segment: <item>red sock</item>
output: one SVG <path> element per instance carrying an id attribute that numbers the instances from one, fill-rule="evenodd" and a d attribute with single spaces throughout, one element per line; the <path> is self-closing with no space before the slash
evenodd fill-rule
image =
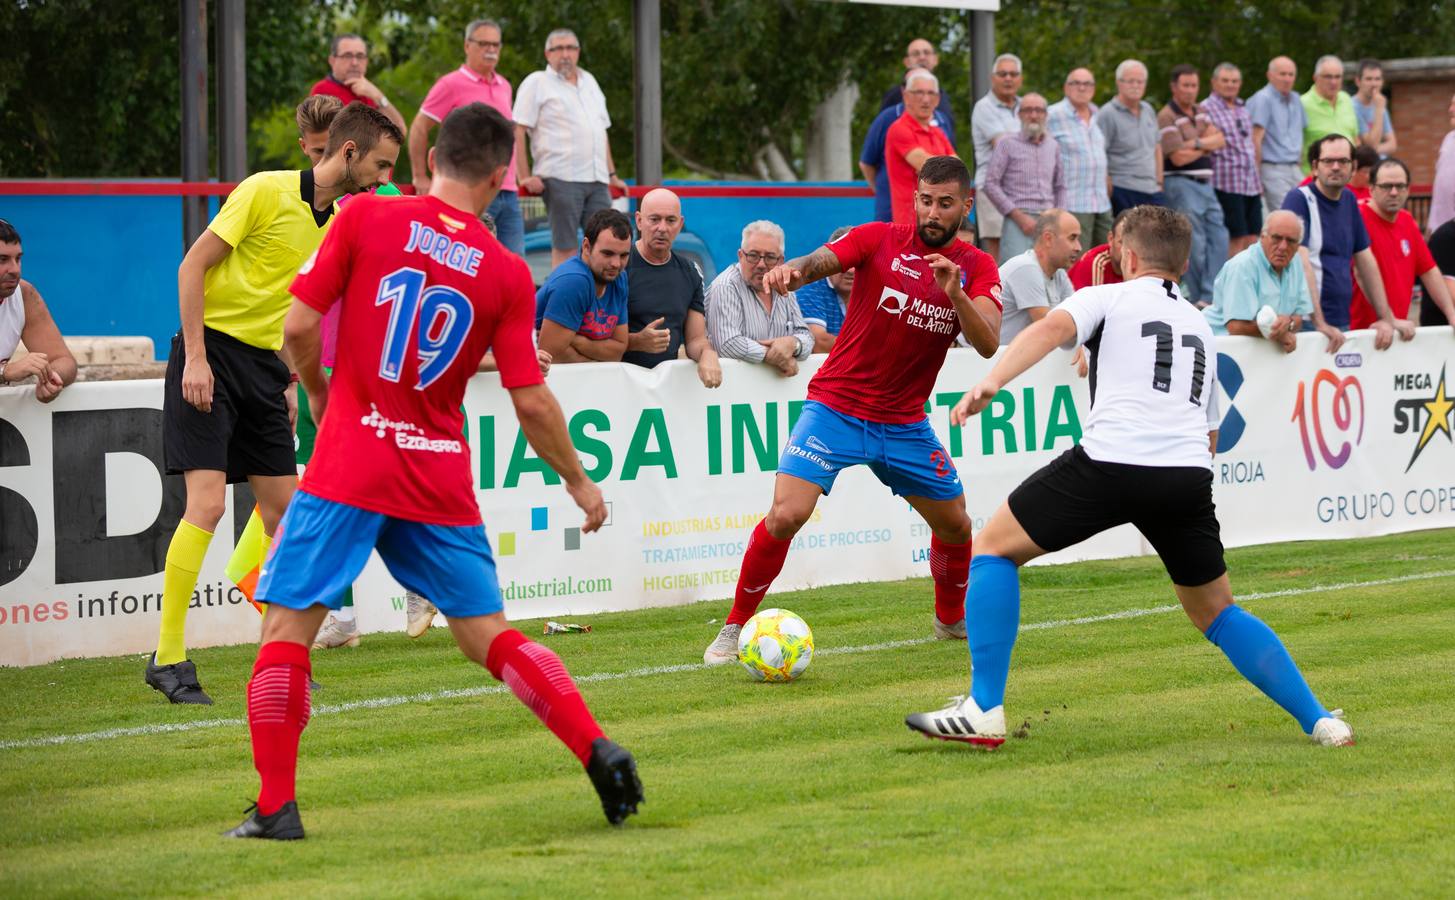
<path id="1" fill-rule="evenodd" d="M 741 567 L 732 609 L 726 620 L 726 624 L 744 625 L 757 610 L 768 588 L 781 571 L 792 540 L 781 540 L 772 536 L 767 530 L 764 519 L 758 523 L 749 540 Z"/>
<path id="2" fill-rule="evenodd" d="M 960 544 L 949 544 L 932 535 L 929 559 L 930 567 L 935 586 L 935 610 L 938 620 L 944 624 L 954 624 L 965 617 L 965 603 L 972 549 L 971 541 Z"/>
<path id="3" fill-rule="evenodd" d="M 257 802 L 260 814 L 271 815 L 287 802 L 295 799 L 295 779 L 300 735 L 308 723 L 311 713 L 309 683 L 311 669 L 308 646 L 289 642 L 274 641 L 261 645 L 247 692 L 247 710 L 252 741 L 254 762 L 262 783 Z"/>
<path id="4" fill-rule="evenodd" d="M 495 678 L 505 683 L 512 691 L 577 757 L 584 768 L 590 760 L 592 741 L 605 736 L 588 709 L 568 671 L 554 652 L 540 644 L 531 641 L 518 631 L 513 629 L 501 633 L 492 641 L 487 654 L 486 667 Z"/>

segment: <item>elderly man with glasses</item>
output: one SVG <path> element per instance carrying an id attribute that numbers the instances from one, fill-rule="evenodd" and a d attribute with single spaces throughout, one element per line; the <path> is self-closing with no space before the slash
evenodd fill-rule
<path id="1" fill-rule="evenodd" d="M 915 197 L 919 170 L 927 159 L 935 156 L 954 155 L 953 145 L 935 120 L 938 99 L 941 95 L 937 78 L 925 68 L 908 72 L 903 94 L 906 111 L 886 131 L 884 156 L 891 202 L 892 221 L 896 224 L 913 224 L 915 220 Z"/>
<path id="2" fill-rule="evenodd" d="M 1003 52 L 993 60 L 991 90 L 973 106 L 971 126 L 974 151 L 974 186 L 977 192 L 974 212 L 982 249 L 993 257 L 999 257 L 999 246 L 1003 228 L 1003 217 L 991 203 L 978 201 L 978 192 L 983 186 L 995 144 L 1008 135 L 1018 133 L 1021 128 L 1017 113 L 1020 105 L 1019 92 L 1023 80 L 1021 59 L 1013 54 Z"/>
<path id="3" fill-rule="evenodd" d="M 1000 244 L 1001 262 L 1005 262 L 1027 251 L 1034 245 L 1036 220 L 1047 209 L 1065 207 L 1066 190 L 1057 141 L 1047 137 L 1046 125 L 1048 105 L 1043 95 L 1031 93 L 1021 99 L 1018 115 L 1022 126 L 1018 132 L 1001 140 L 994 149 L 983 187 L 983 195 L 1006 220 Z"/>
<path id="4" fill-rule="evenodd" d="M 1407 165 L 1397 158 L 1388 157 L 1373 166 L 1370 178 L 1371 198 L 1358 207 L 1368 233 L 1372 252 L 1377 260 L 1390 313 L 1397 319 L 1408 318 L 1416 277 L 1424 288 L 1425 300 L 1443 313 L 1450 324 L 1455 325 L 1455 309 L 1443 275 L 1411 214 L 1405 209 L 1410 189 L 1410 175 Z M 1351 308 L 1351 328 L 1370 328 L 1377 321 L 1374 308 L 1360 287 L 1356 285 Z"/>
<path id="5" fill-rule="evenodd" d="M 1066 208 L 1078 221 L 1085 244 L 1092 247 L 1108 241 L 1113 221 L 1109 196 L 1105 135 L 1093 120 L 1099 108 L 1091 99 L 1095 91 L 1094 74 L 1088 68 L 1076 68 L 1069 73 L 1064 84 L 1065 97 L 1048 108 L 1047 131 L 1058 143 L 1061 167 L 1066 184 Z"/>
<path id="6" fill-rule="evenodd" d="M 737 265 L 727 267 L 708 288 L 706 298 L 708 336 L 720 356 L 772 366 L 785 378 L 797 374 L 799 362 L 807 360 L 813 351 L 814 339 L 803 317 L 794 292 L 778 293 L 765 285 L 765 276 L 784 260 L 785 237 L 781 227 L 767 220 L 751 221 L 743 230 Z"/>
<path id="7" fill-rule="evenodd" d="M 360 35 L 349 33 L 335 35 L 331 42 L 328 59 L 330 74 L 314 84 L 309 93 L 336 97 L 345 106 L 353 102 L 359 102 L 381 111 L 403 132 L 406 126 L 402 114 L 390 102 L 380 89 L 367 79 L 368 57 L 367 44 Z"/>
<path id="8" fill-rule="evenodd" d="M 1303 236 L 1303 223 L 1297 215 L 1287 210 L 1277 210 L 1270 215 L 1262 227 L 1258 242 L 1231 258 L 1219 273 L 1215 284 L 1212 304 L 1204 309 L 1204 315 L 1215 334 L 1229 334 L 1267 338 L 1285 352 L 1291 352 L 1297 347 L 1297 334 L 1314 310 L 1308 284 L 1300 265 L 1293 265 Z"/>

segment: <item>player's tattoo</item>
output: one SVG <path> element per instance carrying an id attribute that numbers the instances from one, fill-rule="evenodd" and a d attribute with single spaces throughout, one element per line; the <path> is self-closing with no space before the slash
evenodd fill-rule
<path id="1" fill-rule="evenodd" d="M 842 271 L 842 266 L 837 255 L 825 246 L 821 246 L 808 255 L 791 261 L 787 264 L 790 268 L 797 269 L 801 274 L 802 283 L 806 284 Z"/>

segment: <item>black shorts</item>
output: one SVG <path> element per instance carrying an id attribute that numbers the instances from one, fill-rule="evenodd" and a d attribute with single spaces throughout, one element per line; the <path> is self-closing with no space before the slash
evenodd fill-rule
<path id="1" fill-rule="evenodd" d="M 194 470 L 218 470 L 226 472 L 228 484 L 243 481 L 249 476 L 295 475 L 294 438 L 284 395 L 289 383 L 289 370 L 273 351 L 252 346 L 221 332 L 205 328 L 204 344 L 214 380 L 211 412 L 203 413 L 182 398 L 182 378 L 186 361 L 184 344 L 180 332 L 173 339 L 165 379 L 163 414 L 164 458 L 168 475 Z"/>
<path id="2" fill-rule="evenodd" d="M 1214 191 L 1223 211 L 1226 226 L 1230 237 L 1235 238 L 1260 235 L 1263 221 L 1262 199 L 1261 195 L 1248 195 L 1219 191 Z"/>
<path id="3" fill-rule="evenodd" d="M 1033 542 L 1049 552 L 1064 549 L 1113 527 L 1131 522 L 1155 548 L 1175 585 L 1194 587 L 1213 581 L 1226 572 L 1212 492 L 1212 473 L 1203 467 L 1156 467 L 1096 462 L 1077 445 L 1029 477 L 1007 498 L 1010 509 Z"/>

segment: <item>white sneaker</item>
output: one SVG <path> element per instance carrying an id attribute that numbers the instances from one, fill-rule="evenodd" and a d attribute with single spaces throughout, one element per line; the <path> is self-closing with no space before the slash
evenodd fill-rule
<path id="1" fill-rule="evenodd" d="M 991 749 L 1004 744 L 1006 729 L 1003 706 L 997 706 L 987 711 L 982 711 L 971 697 L 951 697 L 950 703 L 940 711 L 910 714 L 904 721 L 909 728 L 930 738 L 962 742 Z"/>
<path id="2" fill-rule="evenodd" d="M 415 592 L 410 591 L 406 592 L 407 632 L 411 638 L 417 638 L 425 633 L 431 626 L 438 609 L 430 602 Z"/>
<path id="3" fill-rule="evenodd" d="M 936 615 L 932 613 L 933 627 L 933 637 L 937 640 L 958 640 L 963 641 L 967 639 L 966 622 L 964 618 L 954 623 L 948 625 L 941 622 Z"/>
<path id="4" fill-rule="evenodd" d="M 704 653 L 704 663 L 709 666 L 716 666 L 736 662 L 739 658 L 738 644 L 742 629 L 742 625 L 734 624 L 726 624 L 722 628 L 713 642 L 709 645 Z"/>
<path id="5" fill-rule="evenodd" d="M 1343 718 L 1344 713 L 1342 709 L 1337 709 L 1332 711 L 1329 717 L 1320 718 L 1316 723 L 1310 736 L 1311 740 L 1323 746 L 1331 747 L 1350 746 L 1355 744 L 1353 729 Z"/>
<path id="6" fill-rule="evenodd" d="M 312 645 L 312 649 L 329 649 L 343 646 L 354 647 L 358 645 L 360 641 L 356 617 L 344 622 L 331 613 L 315 638 Z"/>

